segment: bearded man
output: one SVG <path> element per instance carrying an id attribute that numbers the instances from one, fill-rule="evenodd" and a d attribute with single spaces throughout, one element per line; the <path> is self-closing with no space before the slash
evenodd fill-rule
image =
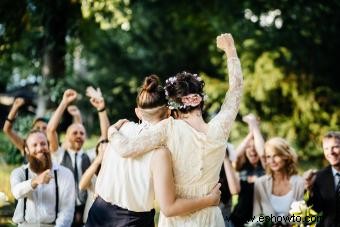
<path id="1" fill-rule="evenodd" d="M 25 152 L 27 156 L 28 164 L 24 165 L 13 170 L 10 178 L 11 186 L 11 190 L 14 196 L 18 201 L 13 217 L 13 221 L 20 227 L 38 226 L 47 227 L 51 226 L 64 227 L 70 227 L 72 222 L 74 211 L 74 204 L 69 201 L 74 201 L 75 197 L 75 192 L 74 190 L 75 184 L 72 172 L 66 168 L 52 162 L 46 135 L 42 131 L 32 130 L 28 135 L 25 141 Z"/>

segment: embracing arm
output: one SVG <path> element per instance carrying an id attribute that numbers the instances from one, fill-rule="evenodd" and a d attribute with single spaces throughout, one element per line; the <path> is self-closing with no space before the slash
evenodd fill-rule
<path id="1" fill-rule="evenodd" d="M 241 100 L 243 89 L 243 79 L 240 62 L 238 58 L 233 39 L 230 34 L 223 34 L 217 37 L 217 47 L 221 49 L 226 53 L 228 62 L 229 86 L 229 88 L 224 101 L 222 105 L 219 113 L 215 116 L 213 120 L 219 122 L 223 130 L 225 138 L 227 138 L 230 132 L 232 124 L 234 121 L 238 112 Z"/>
<path id="2" fill-rule="evenodd" d="M 3 130 L 5 134 L 16 147 L 16 148 L 20 150 L 21 154 L 24 155 L 24 139 L 23 139 L 14 131 L 13 130 L 13 126 L 15 118 L 19 109 L 23 104 L 24 106 L 24 99 L 22 98 L 16 98 L 15 100 L 4 124 Z"/>
<path id="3" fill-rule="evenodd" d="M 128 138 L 121 134 L 118 130 L 122 124 L 123 119 L 119 121 L 113 125 L 109 127 L 108 134 L 110 143 L 116 148 L 115 151 L 121 156 L 125 158 L 130 157 L 136 157 L 159 147 L 165 143 L 167 138 L 167 132 L 170 122 L 172 118 L 167 119 L 163 120 L 149 128 L 144 130 L 137 136 L 133 138 Z"/>
<path id="4" fill-rule="evenodd" d="M 218 205 L 220 198 L 221 193 L 219 190 L 220 184 L 214 187 L 212 191 L 207 195 L 200 198 L 190 199 L 176 198 L 175 186 L 174 181 L 172 166 L 171 156 L 169 150 L 165 148 L 160 148 L 153 153 L 152 168 L 151 166 L 153 178 L 155 194 L 161 210 L 164 215 L 168 217 L 182 215 L 202 209 L 214 205 Z"/>

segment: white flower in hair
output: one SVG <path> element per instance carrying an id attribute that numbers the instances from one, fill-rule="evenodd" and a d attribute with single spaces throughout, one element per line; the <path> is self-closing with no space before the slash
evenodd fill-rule
<path id="1" fill-rule="evenodd" d="M 203 100 L 205 101 L 209 100 L 207 99 L 209 98 L 207 94 L 203 93 L 202 96 L 203 96 Z"/>
<path id="2" fill-rule="evenodd" d="M 166 80 L 167 85 L 168 84 L 171 83 L 169 84 L 174 84 L 176 82 L 177 78 L 174 76 L 169 78 Z"/>
<path id="3" fill-rule="evenodd" d="M 201 82 L 202 80 L 203 79 L 199 76 L 197 75 L 199 74 L 193 74 L 193 75 L 196 79 L 197 80 Z"/>
<path id="4" fill-rule="evenodd" d="M 187 106 L 183 105 L 180 105 L 182 104 L 178 103 L 175 101 L 171 99 L 169 99 L 168 104 L 168 108 L 172 110 L 174 109 L 177 110 L 181 108 L 185 108 Z"/>

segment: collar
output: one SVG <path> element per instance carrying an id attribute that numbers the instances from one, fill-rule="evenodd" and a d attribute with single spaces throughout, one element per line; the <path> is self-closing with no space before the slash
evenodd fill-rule
<path id="1" fill-rule="evenodd" d="M 77 151 L 73 150 L 69 148 L 69 149 L 66 150 L 70 153 L 68 154 L 75 156 L 75 153 L 78 153 L 78 156 L 82 155 L 83 151 L 83 149 L 81 149 Z"/>
<path id="2" fill-rule="evenodd" d="M 339 173 L 340 175 L 340 171 L 338 171 L 332 166 L 331 168 L 333 176 L 334 177 L 336 177 L 336 174 Z"/>
<path id="3" fill-rule="evenodd" d="M 145 120 L 143 120 L 140 124 L 140 126 L 142 129 L 150 127 L 152 124 L 149 122 Z"/>

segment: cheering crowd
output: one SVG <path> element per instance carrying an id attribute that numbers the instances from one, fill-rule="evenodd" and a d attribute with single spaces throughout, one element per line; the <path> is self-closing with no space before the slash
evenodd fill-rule
<path id="1" fill-rule="evenodd" d="M 204 227 L 209 226 L 244 226 L 253 216 L 264 215 L 289 216 L 289 211 L 293 202 L 303 200 L 305 192 L 309 194 L 308 204 L 322 216 L 319 226 L 340 226 L 340 131 L 328 132 L 322 139 L 322 147 L 329 166 L 318 171 L 309 169 L 302 177 L 298 173 L 298 157 L 291 145 L 284 138 L 276 137 L 265 140 L 260 132 L 260 120 L 252 113 L 243 117 L 244 123 L 248 125 L 248 134 L 236 148 L 227 141 L 234 121 L 238 113 L 243 91 L 243 79 L 241 67 L 232 36 L 228 34 L 221 34 L 216 41 L 217 47 L 226 53 L 229 79 L 229 88 L 219 112 L 207 123 L 202 116 L 204 104 L 204 82 L 199 75 L 186 72 L 181 72 L 167 79 L 162 87 L 157 75 L 150 75 L 145 78 L 137 96 L 135 112 L 141 122 L 137 123 L 123 119 L 111 125 L 106 110 L 105 101 L 99 89 L 89 87 L 86 92 L 91 104 L 98 112 L 101 134 L 95 149 L 87 152 L 83 147 L 86 138 L 86 130 L 82 122 L 81 112 L 74 104 L 78 95 L 75 90 L 67 88 L 59 105 L 48 122 L 39 117 L 33 122 L 32 129 L 24 139 L 19 136 L 12 127 L 20 107 L 25 103 L 20 97 L 15 100 L 4 125 L 4 131 L 10 140 L 26 158 L 27 163 L 13 170 L 10 181 L 12 193 L 17 200 L 13 221 L 20 226 L 110 226 L 118 227 L 129 226 L 143 227 L 154 226 L 155 204 L 160 208 L 158 226 Z M 60 142 L 57 130 L 65 110 L 73 116 L 73 123 L 67 127 L 64 142 Z M 237 204 L 231 210 L 232 196 L 238 194 Z M 278 226 L 291 226 L 289 222 L 274 223 Z"/>

